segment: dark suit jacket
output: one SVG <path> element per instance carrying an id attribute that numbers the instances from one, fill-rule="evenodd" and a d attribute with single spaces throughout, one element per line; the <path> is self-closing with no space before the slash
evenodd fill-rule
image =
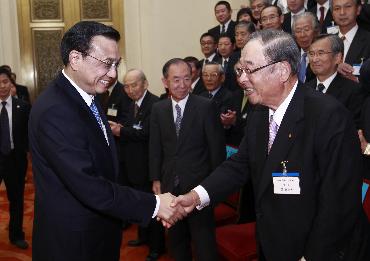
<path id="1" fill-rule="evenodd" d="M 370 58 L 370 32 L 367 31 L 359 27 L 357 32 L 351 44 L 345 59 L 345 63 L 352 65 L 355 64 L 360 64 L 361 62 L 361 58 L 365 58 L 362 60 L 364 61 L 369 58 Z"/>
<path id="2" fill-rule="evenodd" d="M 363 103 L 361 115 L 361 128 L 363 131 L 364 136 L 366 140 L 366 141 L 370 142 L 370 97 L 367 97 L 364 103 Z M 363 156 L 365 168 L 364 171 L 364 178 L 369 179 L 370 179 L 370 157 L 365 155 Z"/>
<path id="3" fill-rule="evenodd" d="M 363 4 L 361 10 L 360 14 L 357 18 L 357 22 L 359 26 L 368 31 L 370 31 L 370 4 Z"/>
<path id="4" fill-rule="evenodd" d="M 235 37 L 235 28 L 236 22 L 232 20 L 231 20 L 226 31 L 226 34 L 233 38 Z M 220 35 L 220 30 L 221 26 L 219 25 L 216 26 L 208 30 L 208 33 L 212 34 L 215 38 L 217 42 Z"/>
<path id="5" fill-rule="evenodd" d="M 128 109 L 129 105 L 131 102 L 131 100 L 126 93 L 123 88 L 123 87 L 122 83 L 118 82 L 117 82 L 112 91 L 110 95 L 109 94 L 107 90 L 107 92 L 102 94 L 98 94 L 97 97 L 101 105 L 103 110 L 107 116 L 108 120 L 115 121 L 115 122 L 119 121 L 124 122 L 127 120 L 128 114 Z M 109 107 L 110 108 L 112 108 L 113 104 L 115 109 L 117 109 L 117 116 L 113 116 L 107 115 Z"/>
<path id="6" fill-rule="evenodd" d="M 195 85 L 193 91 L 192 89 L 192 94 L 197 95 L 198 95 L 205 91 L 206 90 L 203 82 L 202 77 L 200 77 L 198 81 Z"/>
<path id="7" fill-rule="evenodd" d="M 212 100 L 216 105 L 217 106 L 219 115 L 222 113 L 224 113 L 228 111 L 226 110 L 231 110 L 235 109 L 233 107 L 232 94 L 228 89 L 223 86 L 221 86 L 221 87 L 217 92 L 212 99 Z M 204 92 L 199 95 L 206 98 L 209 98 L 209 92 L 207 91 Z"/>
<path id="8" fill-rule="evenodd" d="M 226 69 L 225 67 L 224 69 L 225 71 L 225 80 L 223 84 L 228 90 L 232 92 L 239 89 L 239 85 L 238 85 L 234 68 L 235 65 L 238 61 L 240 57 L 239 55 L 238 57 L 238 53 L 232 53 L 232 54 L 229 58 Z"/>
<path id="9" fill-rule="evenodd" d="M 351 112 L 357 128 L 359 128 L 360 124 L 361 110 L 364 98 L 359 84 L 351 80 L 347 79 L 343 77 L 339 73 L 333 80 L 325 93 L 332 96 L 335 98 L 347 108 Z M 317 84 L 317 80 L 316 78 L 307 83 L 308 88 L 316 89 Z"/>
<path id="10" fill-rule="evenodd" d="M 29 130 L 30 146 L 32 155 L 35 186 L 35 208 L 33 234 L 33 260 L 118 260 L 122 233 L 120 221 L 126 219 L 143 224 L 148 224 L 151 219 L 156 203 L 154 195 L 136 191 L 129 188 L 120 186 L 115 183 L 118 175 L 118 164 L 115 145 L 107 120 L 98 103 L 96 103 L 107 131 L 109 146 L 106 141 L 103 132 L 90 109 L 80 95 L 62 73 L 57 77 L 39 97 L 33 107 L 30 117 Z"/>
<path id="11" fill-rule="evenodd" d="M 321 32 L 322 34 L 327 33 L 327 32 L 326 28 L 332 26 L 332 22 L 334 22 L 332 14 L 332 10 L 330 9 L 329 9 L 324 19 L 323 24 L 321 27 Z M 316 18 L 317 16 L 317 4 L 314 4 L 314 5 L 309 11 L 315 15 Z"/>
<path id="12" fill-rule="evenodd" d="M 267 157 L 269 115 L 268 108 L 258 105 L 248 117 L 245 135 L 239 148 L 239 152 L 226 161 L 201 184 L 208 193 L 212 204 L 216 204 L 244 184 L 246 179 L 252 179 L 254 192 L 257 222 L 257 238 L 267 260 L 282 261 L 297 261 L 303 256 L 308 260 L 340 260 L 341 255 L 344 260 L 369 260 L 359 258 L 361 251 L 368 249 L 368 242 L 362 241 L 369 229 L 361 203 L 361 188 L 362 182 L 360 145 L 356 130 L 350 114 L 343 106 L 334 99 L 311 89 L 298 86 L 285 114 L 270 152 Z M 273 194 L 272 172 L 282 172 L 282 161 L 287 161 L 287 172 L 298 172 L 300 180 L 300 195 L 291 195 Z"/>
<path id="13" fill-rule="evenodd" d="M 217 52 L 216 55 L 213 57 L 212 62 L 218 63 L 221 64 L 222 62 L 222 58 Z M 202 66 L 203 67 L 205 59 L 205 58 L 199 61 L 199 62 Z"/>
<path id="14" fill-rule="evenodd" d="M 148 155 L 149 137 L 149 129 L 151 109 L 153 104 L 159 100 L 159 98 L 148 91 L 147 92 L 137 113 L 136 117 L 134 117 L 134 111 L 135 103 L 133 100 L 129 106 L 128 119 L 121 129 L 120 134 L 121 150 L 124 156 L 124 160 L 125 172 L 130 183 L 140 185 L 149 183 L 149 176 L 148 163 L 149 159 Z"/>
<path id="15" fill-rule="evenodd" d="M 28 88 L 27 87 L 22 85 L 16 84 L 16 92 L 18 99 L 22 100 L 30 104 L 31 103 L 30 100 L 30 96 L 28 90 Z"/>
<path id="16" fill-rule="evenodd" d="M 151 180 L 160 180 L 161 184 L 162 192 L 173 192 L 175 175 L 179 177 L 179 189 L 181 194 L 187 192 L 196 185 L 197 185 L 214 169 L 225 159 L 225 146 L 223 129 L 220 123 L 219 116 L 213 103 L 208 100 L 198 96 L 190 94 L 184 110 L 179 137 L 176 134 L 171 99 L 161 101 L 154 104 L 152 110 L 150 128 L 150 140 L 149 153 L 150 175 Z"/>
<path id="17" fill-rule="evenodd" d="M 31 107 L 29 103 L 13 97 L 12 100 L 12 131 L 14 147 L 16 158 L 17 173 L 21 175 L 25 176 L 26 172 L 27 164 L 27 152 L 29 147 L 28 144 L 28 123 L 29 115 Z"/>
<path id="18" fill-rule="evenodd" d="M 233 92 L 232 94 L 233 108 L 236 112 L 236 123 L 228 129 L 226 131 L 226 143 L 235 147 L 239 147 L 239 145 L 243 137 L 245 132 L 244 131 L 247 121 L 247 117 L 253 108 L 254 106 L 248 102 L 246 104 L 243 108 L 241 108 L 244 95 L 243 89 L 239 88 L 239 89 Z"/>

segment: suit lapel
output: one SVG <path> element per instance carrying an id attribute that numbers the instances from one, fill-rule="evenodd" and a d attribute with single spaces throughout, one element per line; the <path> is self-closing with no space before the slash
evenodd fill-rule
<path id="1" fill-rule="evenodd" d="M 253 114 L 257 121 L 256 126 L 256 136 L 254 139 L 255 144 L 254 148 L 256 155 L 256 162 L 257 166 L 256 171 L 257 174 L 256 179 L 256 184 L 260 184 L 260 181 L 262 177 L 260 170 L 263 170 L 266 162 L 267 156 L 267 150 L 269 135 L 269 111 L 267 107 L 261 106 L 257 106 Z"/>
<path id="2" fill-rule="evenodd" d="M 366 39 L 363 39 L 363 36 L 361 28 L 358 28 L 358 30 L 355 35 L 349 49 L 346 57 L 345 62 L 350 64 L 351 65 L 358 63 L 358 64 L 362 62 L 361 61 L 360 59 L 361 57 L 361 53 L 363 53 L 363 48 L 365 47 L 364 43 L 366 42 Z M 358 60 L 355 59 L 359 58 L 358 59 Z"/>
<path id="3" fill-rule="evenodd" d="M 263 194 L 272 182 L 272 172 L 282 170 L 280 166 L 282 161 L 286 160 L 289 151 L 296 140 L 297 135 L 298 131 L 299 123 L 303 118 L 304 104 L 304 91 L 302 85 L 298 85 L 294 95 L 289 105 L 279 128 L 278 132 L 266 161 L 259 184 L 257 199 L 261 199 Z"/>
<path id="4" fill-rule="evenodd" d="M 338 73 L 331 83 L 328 88 L 326 92 L 326 94 L 329 94 L 335 97 L 338 97 L 338 93 L 339 94 L 341 89 L 341 85 L 339 84 L 338 84 L 340 80 L 339 75 L 338 77 Z"/>

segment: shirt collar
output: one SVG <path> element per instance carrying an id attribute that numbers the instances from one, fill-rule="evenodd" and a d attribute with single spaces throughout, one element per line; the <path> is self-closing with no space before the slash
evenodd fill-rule
<path id="1" fill-rule="evenodd" d="M 348 40 L 349 43 L 352 43 L 353 39 L 354 38 L 356 33 L 357 33 L 358 29 L 359 28 L 357 24 L 353 27 L 353 28 L 344 35 L 345 37 L 347 41 Z M 339 32 L 338 36 L 341 37 L 343 36 L 343 35 L 339 30 Z"/>
<path id="2" fill-rule="evenodd" d="M 222 87 L 220 86 L 209 93 L 213 94 L 211 95 L 214 97 L 220 89 Z"/>
<path id="3" fill-rule="evenodd" d="M 200 77 L 198 77 L 191 85 L 192 90 L 194 90 L 195 86 L 198 82 L 200 79 Z"/>
<path id="4" fill-rule="evenodd" d="M 178 104 L 180 106 L 182 114 L 183 114 L 185 107 L 186 104 L 189 97 L 189 93 L 185 98 L 177 102 L 171 97 L 171 98 L 172 103 L 173 111 L 177 111 L 175 109 L 175 105 Z"/>
<path id="5" fill-rule="evenodd" d="M 94 99 L 94 96 L 87 93 L 78 86 L 72 79 L 68 77 L 64 70 L 63 68 L 62 73 L 67 79 L 71 84 L 78 92 L 83 99 L 87 105 L 89 108 Z"/>
<path id="6" fill-rule="evenodd" d="M 305 12 L 305 8 L 303 7 L 301 10 L 296 13 L 291 13 L 292 17 L 297 16 L 304 13 Z"/>
<path id="7" fill-rule="evenodd" d="M 269 109 L 269 119 L 273 114 L 273 119 L 278 126 L 280 127 L 282 121 L 288 107 L 296 90 L 298 85 L 298 81 L 296 81 L 292 89 L 289 94 L 285 99 L 281 105 L 277 108 L 275 112 L 271 109 Z"/>
<path id="8" fill-rule="evenodd" d="M 210 60 L 208 61 L 213 61 L 214 58 L 216 54 L 216 52 L 215 52 L 207 58 L 207 57 L 205 57 L 204 63 L 206 59 Z"/>
<path id="9" fill-rule="evenodd" d="M 143 101 L 143 99 L 144 99 L 147 92 L 147 90 L 145 90 L 143 95 L 142 96 L 139 100 L 135 102 L 139 108 L 140 106 L 141 108 L 141 105 Z"/>
<path id="10" fill-rule="evenodd" d="M 317 84 L 316 86 L 321 83 L 322 84 L 323 84 L 325 88 L 323 88 L 325 89 L 321 92 L 326 93 L 327 90 L 331 83 L 337 75 L 337 71 L 335 71 L 332 75 L 322 82 L 319 81 L 319 79 L 317 79 Z"/>
<path id="11" fill-rule="evenodd" d="M 12 97 L 10 94 L 5 100 L 1 100 L 0 98 L 0 102 L 6 101 L 7 102 L 6 106 L 10 105 L 11 107 L 12 103 Z M 0 104 L 0 109 L 2 106 L 2 104 Z"/>
<path id="12" fill-rule="evenodd" d="M 226 32 L 231 21 L 231 17 L 224 25 L 225 25 L 225 32 Z M 222 29 L 222 24 L 220 24 L 220 33 Z"/>

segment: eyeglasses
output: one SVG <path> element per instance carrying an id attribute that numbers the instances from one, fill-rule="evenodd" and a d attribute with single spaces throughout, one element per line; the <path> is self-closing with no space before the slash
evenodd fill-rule
<path id="1" fill-rule="evenodd" d="M 313 32 L 312 28 L 297 28 L 299 29 L 294 29 L 294 33 L 296 34 L 300 34 L 304 33 L 307 34 L 311 32 Z"/>
<path id="2" fill-rule="evenodd" d="M 219 73 L 215 73 L 217 72 L 209 74 L 208 73 L 204 73 L 203 72 L 202 77 L 206 79 L 210 78 L 213 79 L 217 79 L 217 78 L 219 75 Z"/>
<path id="3" fill-rule="evenodd" d="M 85 55 L 90 57 L 102 63 L 103 64 L 104 64 L 106 70 L 108 71 L 112 69 L 112 68 L 116 68 L 114 69 L 117 70 L 120 64 L 122 58 L 120 58 L 117 62 L 113 62 L 105 60 L 100 60 L 100 59 L 93 56 L 87 53 L 84 53 Z"/>
<path id="4" fill-rule="evenodd" d="M 211 41 L 204 42 L 202 41 L 200 42 L 201 46 L 212 45 L 216 44 L 215 43 Z"/>
<path id="5" fill-rule="evenodd" d="M 276 19 L 277 18 L 279 17 L 275 15 L 271 15 L 273 16 L 266 17 L 262 17 L 261 19 L 261 23 L 267 23 L 268 21 L 272 21 Z"/>
<path id="6" fill-rule="evenodd" d="M 315 56 L 319 57 L 323 57 L 325 54 L 334 53 L 330 51 L 318 50 L 320 51 L 309 51 L 308 54 L 309 58 L 314 58 Z"/>
<path id="7" fill-rule="evenodd" d="M 239 67 L 240 68 L 235 68 L 235 72 L 237 77 L 240 78 L 243 74 L 244 72 L 246 75 L 250 75 L 271 65 L 281 62 L 282 61 L 275 61 L 273 62 L 272 62 L 268 64 L 251 70 L 247 68 L 243 68 Z"/>

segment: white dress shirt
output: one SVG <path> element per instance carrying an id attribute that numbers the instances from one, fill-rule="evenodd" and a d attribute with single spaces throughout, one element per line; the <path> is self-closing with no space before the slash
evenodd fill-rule
<path id="1" fill-rule="evenodd" d="M 351 44 L 354 38 L 356 33 L 357 33 L 358 29 L 359 28 L 357 24 L 353 27 L 353 28 L 344 35 L 341 32 L 339 31 L 338 35 L 341 39 L 344 36 L 345 36 L 345 40 L 343 41 L 344 45 L 344 51 L 343 62 L 345 59 Z"/>

